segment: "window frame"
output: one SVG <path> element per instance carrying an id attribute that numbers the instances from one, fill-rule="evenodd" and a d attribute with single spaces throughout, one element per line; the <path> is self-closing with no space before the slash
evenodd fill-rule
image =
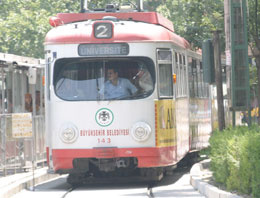
<path id="1" fill-rule="evenodd" d="M 129 57 L 112 57 L 106 58 L 102 57 L 88 58 L 79 57 L 73 58 L 62 58 L 57 60 L 53 66 L 53 72 L 52 76 L 53 80 L 51 84 L 53 87 L 53 91 L 56 97 L 64 101 L 74 102 L 83 101 L 97 101 L 126 100 L 134 100 L 145 99 L 152 95 L 156 89 L 155 85 L 156 79 L 155 67 L 154 63 L 150 57 L 142 57 L 144 56 L 136 57 L 133 56 Z M 58 78 L 59 70 L 63 67 L 62 65 L 64 61 L 71 62 L 79 63 L 82 61 L 79 59 L 86 59 L 86 62 L 93 62 L 92 65 L 95 61 L 98 62 L 117 62 L 118 60 L 118 64 L 119 64 L 125 61 L 129 61 L 129 63 L 134 62 L 136 63 L 135 67 L 137 68 L 138 64 L 143 62 L 147 67 L 150 73 L 153 86 L 152 90 L 151 90 L 147 92 L 143 91 L 142 93 L 143 95 L 140 94 L 136 96 L 123 98 L 115 98 L 111 99 L 101 98 L 90 98 L 90 99 L 82 97 L 79 99 L 74 99 L 63 97 L 56 93 L 56 89 L 55 88 L 58 82 Z M 121 72 L 125 69 L 121 68 L 119 69 Z M 103 76 L 105 80 L 107 76 Z M 122 76 L 121 78 L 127 78 L 123 76 Z M 139 87 L 135 87 L 138 89 L 139 91 Z M 135 77 L 137 76 L 133 76 L 131 77 Z M 74 76 L 73 78 L 70 79 L 74 79 Z M 126 74 L 128 74 L 127 71 Z M 82 63 L 84 62 L 83 60 Z"/>
<path id="2" fill-rule="evenodd" d="M 168 48 L 158 48 L 156 51 L 156 56 L 157 68 L 158 76 L 157 74 L 158 83 L 157 87 L 158 95 L 159 99 L 173 99 L 174 97 L 174 90 L 173 73 L 174 69 L 173 68 L 173 63 L 174 59 L 173 56 L 174 54 L 172 49 Z M 170 65 L 171 76 L 170 77 L 172 83 L 171 84 L 169 83 L 171 89 L 169 90 L 171 91 L 170 95 L 166 96 L 167 95 L 161 95 L 161 88 L 160 71 L 160 65 Z M 159 60 L 159 55 L 158 55 L 160 51 L 165 51 L 170 52 L 170 60 Z"/>

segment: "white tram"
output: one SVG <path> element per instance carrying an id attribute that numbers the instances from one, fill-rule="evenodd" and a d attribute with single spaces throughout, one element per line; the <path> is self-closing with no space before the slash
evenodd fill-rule
<path id="1" fill-rule="evenodd" d="M 174 33 L 174 29 L 171 22 L 155 12 L 143 12 L 131 11 L 125 12 L 108 5 L 106 10 L 97 12 L 75 13 L 62 13 L 50 19 L 50 24 L 55 27 L 48 32 L 45 41 L 46 63 L 46 123 L 48 160 L 50 169 L 57 173 L 69 173 L 74 176 L 85 174 L 99 177 L 108 173 L 118 175 L 122 172 L 127 175 L 137 172 L 143 175 L 152 175 L 160 176 L 176 164 L 189 152 L 208 146 L 208 141 L 212 128 L 210 91 L 209 84 L 203 82 L 203 73 L 200 55 L 190 50 L 188 42 Z"/>

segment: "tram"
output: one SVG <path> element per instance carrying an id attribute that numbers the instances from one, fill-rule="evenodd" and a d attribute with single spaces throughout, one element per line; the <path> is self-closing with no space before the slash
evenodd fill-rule
<path id="1" fill-rule="evenodd" d="M 69 181 L 73 182 L 83 176 L 103 177 L 138 174 L 150 179 L 160 179 L 174 167 L 190 152 L 206 147 L 212 130 L 212 118 L 210 84 L 203 82 L 203 72 L 201 54 L 192 51 L 188 42 L 180 36 L 174 33 L 173 23 L 156 12 L 143 12 L 141 2 L 137 10 L 123 6 L 107 5 L 105 9 L 94 10 L 77 13 L 60 13 L 55 17 L 50 18 L 50 24 L 54 27 L 47 34 L 45 39 L 46 73 L 46 98 L 45 105 L 46 109 L 47 157 L 50 170 L 62 174 L 70 174 Z"/>

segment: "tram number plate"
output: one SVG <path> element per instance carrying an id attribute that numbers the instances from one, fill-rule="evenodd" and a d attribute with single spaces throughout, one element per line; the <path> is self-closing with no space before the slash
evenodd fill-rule
<path id="1" fill-rule="evenodd" d="M 111 138 L 98 138 L 98 143 L 111 143 Z"/>

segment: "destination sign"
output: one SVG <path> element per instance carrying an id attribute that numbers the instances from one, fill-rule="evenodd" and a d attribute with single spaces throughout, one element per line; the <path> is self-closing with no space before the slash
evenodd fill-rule
<path id="1" fill-rule="evenodd" d="M 111 44 L 80 44 L 78 48 L 78 54 L 81 56 L 99 56 L 116 55 L 128 55 L 129 53 L 129 45 L 126 43 L 113 43 Z"/>

